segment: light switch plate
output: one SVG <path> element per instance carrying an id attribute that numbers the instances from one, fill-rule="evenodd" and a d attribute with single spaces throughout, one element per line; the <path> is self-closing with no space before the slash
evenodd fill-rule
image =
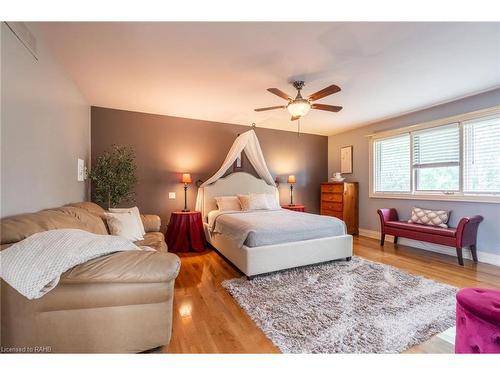
<path id="1" fill-rule="evenodd" d="M 169 199 L 176 199 L 176 193 L 174 192 L 169 192 L 169 196 L 168 194 Z"/>
<path id="2" fill-rule="evenodd" d="M 77 180 L 80 181 L 84 181 L 85 179 L 85 161 L 82 159 L 78 158 L 77 168 L 78 166 L 77 173 Z"/>

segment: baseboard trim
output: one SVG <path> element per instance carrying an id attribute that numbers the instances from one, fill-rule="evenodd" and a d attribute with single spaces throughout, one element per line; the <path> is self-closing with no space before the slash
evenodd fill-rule
<path id="1" fill-rule="evenodd" d="M 398 243 L 402 245 L 408 246 L 456 257 L 456 250 L 451 247 L 414 240 L 400 237 Z M 500 254 L 495 254 L 478 250 L 477 253 L 479 262 L 500 266 Z M 359 228 L 359 235 L 362 236 L 379 240 L 381 235 L 379 231 L 375 231 L 367 229 Z M 465 248 L 463 250 L 463 257 L 466 259 L 472 259 L 472 257 L 469 249 Z M 394 236 L 386 235 L 385 241 L 393 243 L 394 241 Z"/>

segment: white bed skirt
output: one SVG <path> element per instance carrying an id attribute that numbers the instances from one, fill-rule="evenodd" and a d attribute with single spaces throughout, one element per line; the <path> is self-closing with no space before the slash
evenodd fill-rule
<path id="1" fill-rule="evenodd" d="M 225 257 L 235 266 L 247 276 L 253 276 L 286 269 L 340 259 L 352 257 L 352 235 L 344 235 L 271 245 L 256 247 L 248 247 L 243 245 L 240 249 L 236 243 L 227 237 L 221 234 L 211 235 L 208 230 L 208 225 L 204 223 L 207 240 Z"/>

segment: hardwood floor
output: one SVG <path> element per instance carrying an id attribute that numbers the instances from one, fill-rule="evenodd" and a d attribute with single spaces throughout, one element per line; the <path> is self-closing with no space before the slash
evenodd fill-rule
<path id="1" fill-rule="evenodd" d="M 176 281 L 173 314 L 173 330 L 171 342 L 167 347 L 162 348 L 162 352 L 173 353 L 279 353 L 279 351 L 222 287 L 220 283 L 224 280 L 242 276 L 240 272 L 213 251 L 194 255 L 181 255 L 182 265 L 180 274 Z M 354 254 L 370 260 L 395 266 L 405 271 L 458 287 L 475 287 L 500 288 L 500 267 L 480 263 L 476 264 L 466 260 L 464 268 L 457 264 L 456 258 L 400 245 L 396 247 L 390 242 L 383 247 L 378 246 L 378 241 L 363 237 L 354 237 Z M 431 340 L 410 349 L 407 353 L 444 353 L 453 352 L 453 346 L 435 335 Z"/>

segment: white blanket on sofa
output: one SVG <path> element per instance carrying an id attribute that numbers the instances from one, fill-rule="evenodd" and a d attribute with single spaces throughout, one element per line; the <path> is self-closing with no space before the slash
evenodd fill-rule
<path id="1" fill-rule="evenodd" d="M 107 235 L 98 235 L 78 229 L 59 229 L 37 233 L 19 242 L 0 252 L 0 277 L 20 293 L 29 299 L 39 298 L 57 286 L 61 275 L 71 268 L 92 259 L 111 253 L 119 251 L 142 250 L 132 242 L 122 237 Z"/>

